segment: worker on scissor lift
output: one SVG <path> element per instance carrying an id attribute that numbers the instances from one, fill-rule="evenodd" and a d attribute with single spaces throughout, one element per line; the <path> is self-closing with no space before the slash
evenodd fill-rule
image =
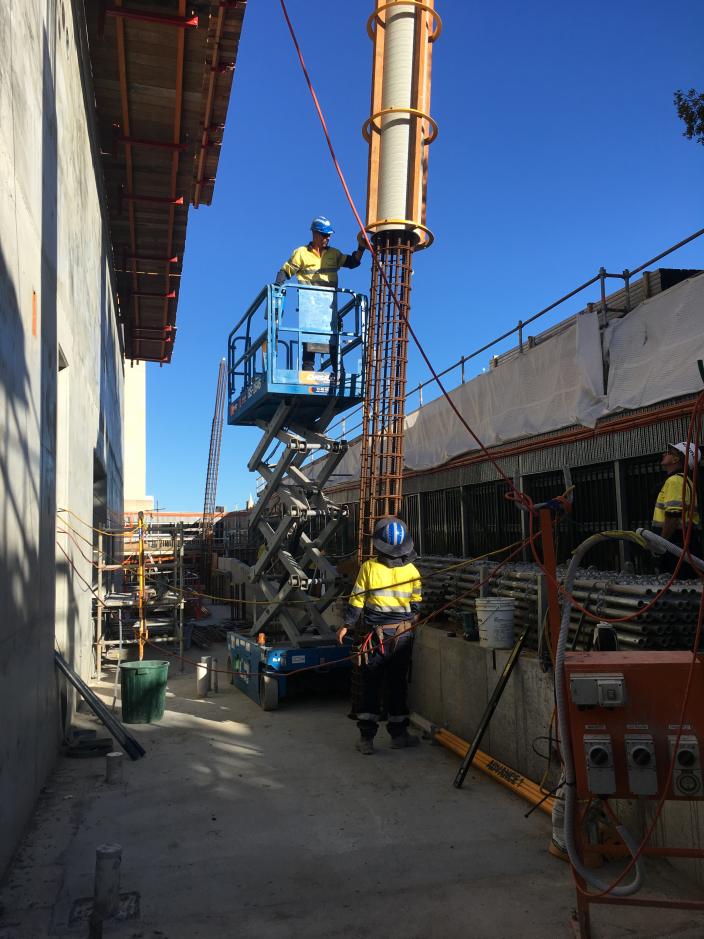
<path id="1" fill-rule="evenodd" d="M 373 539 L 376 556 L 362 564 L 349 599 L 343 625 L 336 634 L 341 644 L 349 630 L 353 628 L 363 611 L 366 632 L 358 647 L 358 661 L 361 669 L 362 689 L 361 700 L 357 713 L 357 725 L 361 735 L 355 746 L 364 756 L 374 753 L 373 739 L 377 733 L 382 689 L 385 682 L 387 687 L 388 719 L 387 727 L 393 749 L 418 745 L 418 737 L 408 733 L 409 715 L 407 697 L 408 673 L 411 660 L 413 626 L 417 619 L 421 595 L 421 577 L 413 562 L 417 556 L 413 542 L 404 523 L 397 518 L 387 517 L 376 523 Z"/>
<path id="2" fill-rule="evenodd" d="M 329 244 L 331 236 L 334 232 L 330 220 L 322 216 L 317 216 L 311 223 L 312 238 L 308 244 L 295 249 L 289 259 L 276 274 L 275 283 L 280 286 L 291 277 L 295 275 L 299 283 L 304 284 L 337 288 L 338 284 L 338 271 L 341 267 L 352 269 L 359 267 L 366 245 L 362 234 L 358 237 L 358 247 L 352 254 L 346 255 Z M 313 370 L 315 350 L 304 344 L 302 366 L 304 370 Z"/>
<path id="3" fill-rule="evenodd" d="M 684 532 L 682 522 L 683 508 L 685 519 L 688 524 L 691 512 L 692 524 L 689 547 L 692 554 L 701 557 L 700 517 L 697 506 L 697 496 L 692 483 L 692 474 L 701 457 L 698 447 L 691 443 L 682 442 L 675 444 L 669 444 L 661 459 L 661 468 L 667 473 L 667 477 L 658 495 L 655 505 L 652 524 L 653 532 L 682 548 Z M 660 571 L 671 574 L 674 570 L 678 559 L 673 554 L 665 553 L 657 561 Z M 685 560 L 680 567 L 678 575 L 679 579 L 691 579 L 697 576 L 693 568 Z M 685 458 L 688 465 L 688 477 L 685 485 L 684 474 Z"/>

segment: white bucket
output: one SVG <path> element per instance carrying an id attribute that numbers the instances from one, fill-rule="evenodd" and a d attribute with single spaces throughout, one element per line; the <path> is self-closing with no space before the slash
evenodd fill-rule
<path id="1" fill-rule="evenodd" d="M 479 633 L 479 644 L 484 647 L 497 649 L 512 648 L 515 642 L 514 629 L 514 615 L 515 603 L 514 599 L 499 597 L 476 598 L 476 611 Z"/>

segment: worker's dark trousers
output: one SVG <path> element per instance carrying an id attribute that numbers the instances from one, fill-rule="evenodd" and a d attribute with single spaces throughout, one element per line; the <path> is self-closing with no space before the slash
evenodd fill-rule
<path id="1" fill-rule="evenodd" d="M 361 669 L 362 687 L 361 701 L 357 713 L 357 725 L 363 738 L 373 739 L 377 732 L 382 692 L 386 684 L 388 716 L 387 728 L 392 738 L 402 735 L 406 730 L 409 722 L 407 697 L 408 679 L 412 648 L 412 632 L 387 641 L 385 655 L 376 654 L 371 658 L 370 663 Z"/>

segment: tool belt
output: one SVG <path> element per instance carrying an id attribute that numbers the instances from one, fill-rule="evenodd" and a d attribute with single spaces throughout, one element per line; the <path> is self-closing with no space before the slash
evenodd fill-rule
<path id="1" fill-rule="evenodd" d="M 413 629 L 413 619 L 394 624 L 394 632 L 390 636 L 383 631 L 391 627 L 375 626 L 363 637 L 356 650 L 355 664 L 360 668 L 369 666 L 374 660 L 378 662 L 381 658 L 388 657 L 395 652 L 399 637 Z"/>

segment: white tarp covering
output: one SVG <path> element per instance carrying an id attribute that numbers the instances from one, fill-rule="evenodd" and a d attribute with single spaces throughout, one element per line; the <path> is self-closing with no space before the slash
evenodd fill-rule
<path id="1" fill-rule="evenodd" d="M 701 390 L 701 383 L 696 360 L 704 357 L 704 275 L 697 275 L 642 303 L 622 319 L 611 322 L 604 334 L 604 345 L 609 357 L 609 371 L 607 403 L 609 412 L 642 407 Z"/>
<path id="2" fill-rule="evenodd" d="M 334 486 L 347 484 L 351 486 L 358 484 L 360 479 L 361 459 L 361 443 L 358 439 L 349 449 L 341 461 L 331 479 L 329 484 Z"/>
<path id="3" fill-rule="evenodd" d="M 490 446 L 574 424 L 593 426 L 605 410 L 601 345 L 596 312 L 578 315 L 572 326 L 562 333 L 460 386 L 451 392 L 453 402 L 484 444 Z M 459 454 L 479 448 L 443 398 L 439 398 L 406 417 L 405 463 L 409 468 L 417 470 L 439 465 Z"/>
<path id="4" fill-rule="evenodd" d="M 598 419 L 610 413 L 642 407 L 695 392 L 702 387 L 696 360 L 704 357 L 704 275 L 699 275 L 671 288 L 640 304 L 624 318 L 612 321 L 603 334 L 604 352 L 609 362 L 608 395 L 603 395 L 603 360 L 597 313 L 578 314 L 570 328 L 453 390 L 450 395 L 465 419 L 487 447 L 577 424 L 593 427 Z M 406 417 L 405 464 L 409 469 L 420 470 L 440 465 L 461 454 L 479 448 L 441 396 Z M 360 445 L 357 441 L 342 461 L 331 484 L 353 482 L 360 477 Z"/>

